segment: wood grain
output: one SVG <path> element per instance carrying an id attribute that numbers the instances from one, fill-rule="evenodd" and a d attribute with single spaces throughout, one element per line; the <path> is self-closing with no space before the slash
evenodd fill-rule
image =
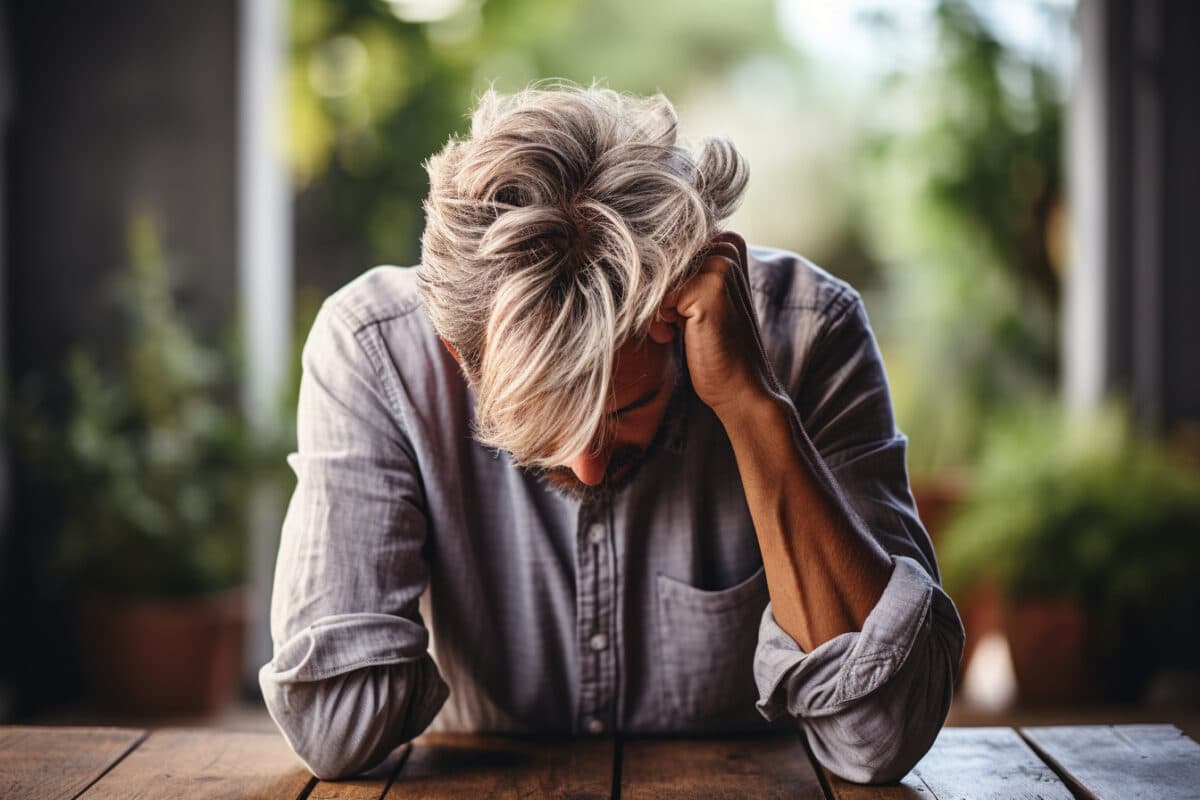
<path id="1" fill-rule="evenodd" d="M 439 798 L 555 798 L 583 800 L 607 800 L 611 795 L 615 744 L 610 740 L 581 740 L 571 743 L 534 739 L 442 734 L 430 734 L 414 740 L 412 751 L 399 770 L 386 795 L 389 800 L 406 798 L 433 800 Z"/>
<path id="2" fill-rule="evenodd" d="M 1054 726 L 1021 728 L 1021 732 L 1040 754 L 1066 777 L 1081 796 L 1106 800 L 1130 799 L 1167 800 L 1200 800 L 1200 745 L 1186 736 L 1173 725 L 1142 724 L 1113 726 Z"/>
<path id="3" fill-rule="evenodd" d="M 393 750 L 386 760 L 375 768 L 352 779 L 341 781 L 318 781 L 308 795 L 307 800 L 382 800 L 395 774 L 411 752 L 411 745 L 406 744 Z"/>
<path id="4" fill-rule="evenodd" d="M 99 800 L 103 798 L 171 800 L 175 798 L 254 798 L 264 800 L 296 800 L 315 780 L 292 752 L 278 733 L 256 732 L 234 732 L 215 730 L 166 729 L 152 732 L 138 747 L 102 778 L 84 796 L 84 800 Z"/>
<path id="5" fill-rule="evenodd" d="M 937 800 L 1072 800 L 1071 792 L 1012 728 L 947 728 L 942 730 L 929 752 L 898 784 L 877 786 L 850 783 L 824 771 L 835 800 L 910 800 L 914 798 L 933 798 Z"/>
<path id="6" fill-rule="evenodd" d="M 141 741 L 146 733 L 142 730 L 115 728 L 41 727 L 0 726 L 0 798 L 28 798 L 32 800 L 46 800 L 75 797 Z"/>
<path id="7" fill-rule="evenodd" d="M 729 739 L 637 739 L 625 741 L 622 747 L 621 766 L 621 800 L 665 800 L 702 797 L 717 800 L 737 798 L 808 800 L 823 800 L 824 794 L 818 778 L 801 740 L 796 735 Z"/>

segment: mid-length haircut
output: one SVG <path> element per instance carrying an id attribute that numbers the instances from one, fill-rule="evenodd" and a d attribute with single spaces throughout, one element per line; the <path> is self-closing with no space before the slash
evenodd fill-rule
<path id="1" fill-rule="evenodd" d="M 516 463 L 534 467 L 556 466 L 602 447 L 609 433 L 606 405 L 611 395 L 615 354 L 625 343 L 644 337 L 664 298 L 698 271 L 704 250 L 742 198 L 748 179 L 747 165 L 730 140 L 718 137 L 703 138 L 697 154 L 677 142 L 678 119 L 672 103 L 661 93 L 641 98 L 600 86 L 552 80 L 536 82 L 510 96 L 488 89 L 478 101 L 467 138 L 454 137 L 424 164 L 430 178 L 419 277 L 422 298 L 436 332 L 457 350 L 465 376 L 476 393 L 475 436 L 482 443 L 511 453 Z"/>

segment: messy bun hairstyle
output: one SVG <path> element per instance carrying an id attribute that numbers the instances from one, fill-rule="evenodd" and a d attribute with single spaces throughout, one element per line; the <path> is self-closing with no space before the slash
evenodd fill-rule
<path id="1" fill-rule="evenodd" d="M 548 468 L 567 463 L 586 450 L 599 448 L 607 435 L 605 408 L 613 389 L 611 380 L 616 350 L 645 335 L 663 299 L 698 271 L 702 252 L 740 201 L 748 181 L 748 166 L 729 139 L 704 138 L 696 156 L 677 142 L 678 119 L 671 103 L 662 93 L 640 98 L 602 87 L 553 80 L 536 82 L 518 93 L 506 96 L 489 89 L 480 97 L 467 138 L 453 138 L 425 163 L 430 182 L 419 272 L 420 293 L 435 330 L 459 353 L 463 372 L 476 394 L 475 437 L 484 444 L 509 452 L 518 464 Z"/>

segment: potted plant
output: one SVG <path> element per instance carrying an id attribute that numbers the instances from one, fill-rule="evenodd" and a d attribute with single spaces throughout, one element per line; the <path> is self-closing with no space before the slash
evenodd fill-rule
<path id="1" fill-rule="evenodd" d="M 130 267 L 120 292 L 121 334 L 119 357 L 110 365 L 80 348 L 69 357 L 64 401 L 56 414 L 24 403 L 14 432 L 24 458 L 49 496 L 59 500 L 61 510 L 46 578 L 77 597 L 80 650 L 98 702 L 133 713 L 206 712 L 230 700 L 239 685 L 244 624 L 245 536 L 243 509 L 256 456 L 241 416 L 228 403 L 228 361 L 219 350 L 202 345 L 183 323 L 173 301 L 167 265 L 152 221 L 138 216 L 129 229 Z"/>
<path id="2" fill-rule="evenodd" d="M 1070 416 L 1057 409 L 1027 410 L 990 433 L 965 504 L 944 534 L 941 561 L 945 582 L 950 592 L 963 592 L 978 581 L 993 581 L 1003 594 L 1004 617 L 1021 703 L 1063 703 L 1087 700 L 1128 701 L 1140 699 L 1154 670 L 1170 667 L 1196 668 L 1197 647 L 1177 634 L 1193 624 L 1200 605 L 1200 477 L 1169 459 L 1159 445 L 1134 433 L 1120 408 L 1111 406 L 1095 414 Z"/>

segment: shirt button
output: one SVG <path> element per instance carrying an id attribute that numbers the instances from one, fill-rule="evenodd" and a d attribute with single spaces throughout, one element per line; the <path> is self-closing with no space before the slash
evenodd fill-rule
<path id="1" fill-rule="evenodd" d="M 603 543 L 605 539 L 605 530 L 603 525 L 596 524 L 592 526 L 589 532 L 589 539 L 590 543 L 597 546 Z"/>
<path id="2" fill-rule="evenodd" d="M 585 724 L 586 731 L 590 734 L 597 735 L 604 731 L 604 723 L 600 719 L 593 717 L 589 717 Z"/>
<path id="3" fill-rule="evenodd" d="M 605 649 L 608 643 L 606 635 L 602 633 L 597 633 L 592 636 L 589 641 L 589 645 L 593 651 L 600 651 Z"/>

